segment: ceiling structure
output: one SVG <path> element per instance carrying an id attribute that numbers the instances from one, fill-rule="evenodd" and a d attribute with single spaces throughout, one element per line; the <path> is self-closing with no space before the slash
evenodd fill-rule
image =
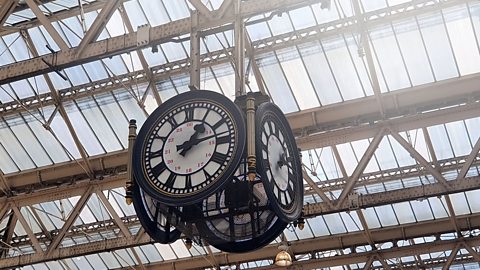
<path id="1" fill-rule="evenodd" d="M 203 0 L 123 1 L 75 0 L 6 0 L 0 7 L 0 268 L 41 269 L 176 269 L 204 268 L 241 269 L 247 268 L 276 269 L 272 264 L 280 239 L 258 251 L 246 254 L 225 254 L 212 247 L 193 246 L 189 251 L 180 240 L 170 245 L 153 244 L 141 227 L 133 209 L 124 199 L 126 177 L 128 120 L 134 118 L 140 126 L 151 112 L 166 99 L 190 89 L 190 85 L 219 92 L 234 100 L 237 88 L 235 81 L 237 66 L 246 68 L 246 91 L 265 91 L 286 114 L 303 154 L 305 189 L 305 229 L 289 227 L 284 232 L 295 260 L 292 269 L 398 269 L 438 268 L 477 269 L 480 261 L 480 44 L 480 2 L 463 0 L 268 0 Z M 235 28 L 244 23 L 245 39 L 235 39 Z M 239 45 L 245 45 L 245 62 L 239 63 Z"/>

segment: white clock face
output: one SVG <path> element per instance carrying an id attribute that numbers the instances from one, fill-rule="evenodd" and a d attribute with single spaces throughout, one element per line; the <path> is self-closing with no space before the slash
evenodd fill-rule
<path id="1" fill-rule="evenodd" d="M 268 181 L 272 183 L 273 192 L 280 204 L 286 206 L 292 203 L 293 197 L 295 196 L 293 182 L 288 180 L 293 178 L 292 163 L 283 132 L 273 121 L 264 121 L 263 130 L 261 139 L 264 146 L 262 149 L 262 158 L 267 165 L 268 163 L 268 169 L 266 173 Z"/>
<path id="2" fill-rule="evenodd" d="M 261 176 L 264 183 L 266 192 L 273 208 L 281 219 L 285 222 L 291 222 L 299 218 L 303 207 L 303 184 L 300 154 L 296 145 L 295 138 L 291 130 L 288 122 L 281 110 L 276 105 L 266 102 L 258 106 L 256 113 L 256 142 L 257 168 Z"/>
<path id="3" fill-rule="evenodd" d="M 146 120 L 137 136 L 133 149 L 133 173 L 142 189 L 153 198 L 161 203 L 171 206 L 184 206 L 194 204 L 213 194 L 225 185 L 236 170 L 243 156 L 246 138 L 243 114 L 237 106 L 225 96 L 211 91 L 201 90 L 182 93 L 168 100 L 157 108 Z"/>
<path id="4" fill-rule="evenodd" d="M 235 144 L 234 123 L 225 110 L 221 107 L 205 102 L 192 102 L 178 107 L 164 116 L 148 135 L 145 151 L 145 168 L 148 175 L 157 189 L 161 192 L 172 194 L 182 194 L 194 192 L 208 185 L 222 174 L 231 159 Z"/>

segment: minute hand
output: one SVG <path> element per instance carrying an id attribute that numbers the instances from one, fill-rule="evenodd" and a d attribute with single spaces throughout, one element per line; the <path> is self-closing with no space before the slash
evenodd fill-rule
<path id="1" fill-rule="evenodd" d="M 211 139 L 224 134 L 229 133 L 229 131 L 224 131 L 224 132 L 200 138 L 195 138 L 194 141 L 193 139 L 189 145 L 178 145 L 177 147 L 177 151 L 183 150 L 179 153 L 181 154 L 187 151 L 192 147 L 203 141 Z"/>

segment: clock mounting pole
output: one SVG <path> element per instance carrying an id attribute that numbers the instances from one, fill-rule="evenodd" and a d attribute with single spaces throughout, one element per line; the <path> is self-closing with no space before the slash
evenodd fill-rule
<path id="1" fill-rule="evenodd" d="M 131 119 L 129 122 L 128 148 L 128 154 L 127 171 L 126 192 L 125 196 L 126 202 L 129 206 L 133 201 L 132 196 L 132 194 L 133 176 L 132 169 L 132 163 L 133 147 L 136 137 L 136 130 L 137 128 L 135 119 Z"/>

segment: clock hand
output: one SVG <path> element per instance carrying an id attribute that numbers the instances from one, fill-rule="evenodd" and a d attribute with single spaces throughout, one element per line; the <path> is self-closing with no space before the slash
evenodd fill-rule
<path id="1" fill-rule="evenodd" d="M 229 131 L 224 131 L 224 132 L 200 138 L 196 138 L 192 141 L 189 141 L 189 144 L 184 144 L 177 146 L 177 151 L 183 150 L 179 153 L 183 156 L 185 156 L 186 152 L 191 149 L 194 145 L 196 145 L 201 142 L 224 134 L 229 133 Z"/>
<path id="2" fill-rule="evenodd" d="M 178 146 L 177 144 L 177 152 L 179 149 L 179 147 L 184 148 L 190 146 L 188 145 L 192 145 L 192 142 L 197 138 L 199 133 L 204 133 L 205 131 L 205 127 L 203 123 L 201 123 L 194 126 L 194 128 L 195 131 L 191 136 L 189 140 Z M 186 154 L 184 153 L 179 153 L 183 156 Z M 190 147 L 191 149 L 191 146 Z"/>

